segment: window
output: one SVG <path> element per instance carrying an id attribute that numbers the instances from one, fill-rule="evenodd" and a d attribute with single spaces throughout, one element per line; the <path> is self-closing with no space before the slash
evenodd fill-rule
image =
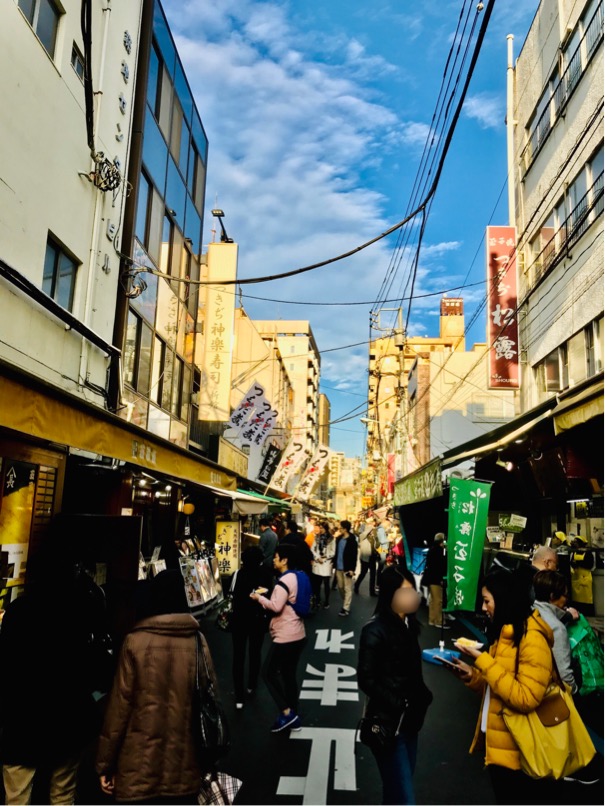
<path id="1" fill-rule="evenodd" d="M 154 43 L 151 49 L 147 88 L 147 101 L 157 119 L 158 103 L 159 100 L 158 85 L 161 63 Z"/>
<path id="2" fill-rule="evenodd" d="M 152 331 L 143 321 L 143 320 L 130 309 L 127 326 L 124 349 L 124 381 L 139 392 L 145 395 L 149 395 L 149 379 L 151 364 Z"/>
<path id="3" fill-rule="evenodd" d="M 40 41 L 51 57 L 54 57 L 57 30 L 59 20 L 61 13 L 54 0 L 19 0 L 18 4 Z"/>
<path id="4" fill-rule="evenodd" d="M 603 366 L 602 349 L 602 340 L 603 318 L 601 317 L 588 325 L 585 329 L 585 340 L 588 378 L 602 371 Z"/>
<path id="5" fill-rule="evenodd" d="M 567 345 L 562 345 L 547 356 L 541 366 L 542 374 L 542 390 L 546 392 L 558 392 L 564 389 L 569 385 L 568 374 L 568 364 Z"/>
<path id="6" fill-rule="evenodd" d="M 49 238 L 47 243 L 44 267 L 42 290 L 66 310 L 72 311 L 77 265 L 74 259 L 67 254 L 55 241 Z"/>
<path id="7" fill-rule="evenodd" d="M 74 42 L 72 46 L 71 61 L 71 65 L 79 79 L 83 82 L 84 80 L 84 73 L 85 67 L 84 58 Z"/>
<path id="8" fill-rule="evenodd" d="M 150 393 L 150 399 L 157 403 L 161 403 L 162 397 L 163 373 L 165 351 L 166 347 L 163 341 L 155 336 L 154 343 L 151 386 Z"/>

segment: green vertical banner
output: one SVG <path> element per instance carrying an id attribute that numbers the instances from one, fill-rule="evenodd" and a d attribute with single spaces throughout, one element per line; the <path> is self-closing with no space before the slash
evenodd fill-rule
<path id="1" fill-rule="evenodd" d="M 447 610 L 463 610 L 474 611 L 485 540 L 491 488 L 491 484 L 471 480 L 451 479 L 450 488 L 447 547 Z"/>

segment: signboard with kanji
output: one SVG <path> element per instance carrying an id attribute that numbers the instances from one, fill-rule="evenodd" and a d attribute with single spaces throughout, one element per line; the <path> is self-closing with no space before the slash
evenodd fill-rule
<path id="1" fill-rule="evenodd" d="M 239 521 L 216 521 L 216 528 L 215 551 L 219 574 L 224 575 L 232 575 L 240 566 L 240 525 Z"/>
<path id="2" fill-rule="evenodd" d="M 487 337 L 489 352 L 489 366 L 488 389 L 520 389 L 519 343 L 516 250 L 516 227 L 487 227 L 486 237 L 487 251 L 487 298 L 488 302 Z"/>
<path id="3" fill-rule="evenodd" d="M 462 610 L 475 611 L 478 581 L 480 575 L 487 523 L 491 485 L 473 480 L 451 479 L 449 505 L 447 549 L 447 610 Z"/>

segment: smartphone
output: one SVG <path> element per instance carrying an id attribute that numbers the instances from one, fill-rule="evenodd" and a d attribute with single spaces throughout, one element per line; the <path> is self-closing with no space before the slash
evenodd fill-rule
<path id="1" fill-rule="evenodd" d="M 462 673 L 462 669 L 454 663 L 439 655 L 433 655 L 432 658 L 453 671 L 458 674 Z"/>

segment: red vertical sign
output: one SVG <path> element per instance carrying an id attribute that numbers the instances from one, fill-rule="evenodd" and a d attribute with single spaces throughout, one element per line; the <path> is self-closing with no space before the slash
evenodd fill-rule
<path id="1" fill-rule="evenodd" d="M 488 389 L 520 389 L 519 343 L 517 309 L 516 228 L 508 226 L 487 227 L 486 237 L 487 249 L 487 287 L 488 310 L 487 335 L 489 350 L 489 370 Z"/>

